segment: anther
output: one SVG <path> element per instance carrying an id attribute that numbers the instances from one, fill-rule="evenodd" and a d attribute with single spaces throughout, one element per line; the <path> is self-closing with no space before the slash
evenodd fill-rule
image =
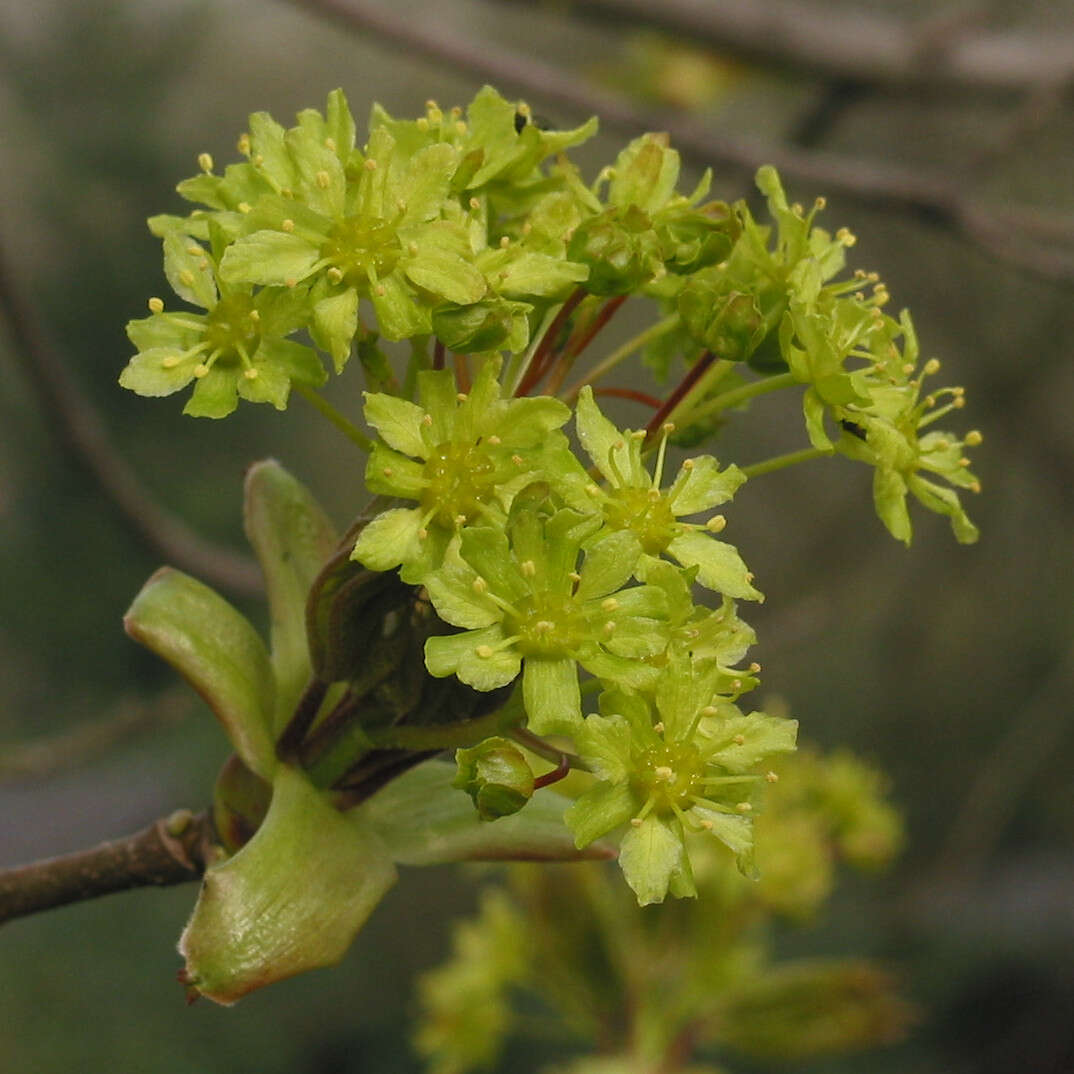
<path id="1" fill-rule="evenodd" d="M 642 827 L 643 821 L 641 818 L 635 817 L 630 820 L 631 827 L 638 828 Z"/>
<path id="2" fill-rule="evenodd" d="M 252 211 L 252 206 L 247 202 L 244 201 L 237 204 L 239 205 L 237 207 L 241 214 L 246 214 Z"/>
<path id="3" fill-rule="evenodd" d="M 377 163 L 375 159 L 371 158 L 367 158 L 363 163 L 363 167 L 368 171 L 373 172 L 377 167 Z"/>
<path id="4" fill-rule="evenodd" d="M 930 358 L 925 364 L 923 368 L 923 373 L 926 375 L 933 375 L 939 371 L 941 367 L 941 364 L 939 360 L 935 358 Z"/>
<path id="5" fill-rule="evenodd" d="M 248 380 L 256 380 L 259 376 L 259 371 L 255 368 L 251 367 L 244 370 L 243 373 L 244 377 Z"/>
<path id="6" fill-rule="evenodd" d="M 473 210 L 478 210 L 481 204 L 479 199 L 476 197 L 471 197 L 469 200 L 469 207 Z"/>
<path id="7" fill-rule="evenodd" d="M 516 454 L 511 455 L 511 461 L 515 466 L 520 467 L 524 464 L 524 460 L 521 455 Z"/>
<path id="8" fill-rule="evenodd" d="M 426 133 L 429 129 L 429 120 L 425 117 L 421 117 L 416 120 L 416 125 L 419 130 Z"/>
<path id="9" fill-rule="evenodd" d="M 467 515 L 461 513 L 454 516 L 454 522 L 456 526 L 460 527 L 466 524 L 467 519 Z"/>
<path id="10" fill-rule="evenodd" d="M 465 402 L 468 398 L 467 393 L 461 392 L 456 394 L 456 398 L 458 402 Z"/>
<path id="11" fill-rule="evenodd" d="M 539 634 L 548 634 L 554 631 L 555 627 L 555 623 L 548 620 L 538 620 L 535 625 L 534 629 Z"/>
<path id="12" fill-rule="evenodd" d="M 476 577 L 471 584 L 471 587 L 475 593 L 481 595 L 487 592 L 488 586 L 487 582 L 484 578 Z"/>
<path id="13" fill-rule="evenodd" d="M 695 467 L 695 461 L 692 459 L 685 459 L 682 464 L 682 469 L 689 471 L 693 470 Z"/>
<path id="14" fill-rule="evenodd" d="M 236 148 L 241 155 L 248 157 L 251 151 L 251 141 L 248 133 L 244 133 L 239 136 L 236 144 Z"/>
<path id="15" fill-rule="evenodd" d="M 200 379 L 207 375 L 209 371 L 209 367 L 203 363 L 198 363 L 193 370 L 194 377 Z"/>
<path id="16" fill-rule="evenodd" d="M 315 180 L 318 187 L 323 190 L 328 189 L 331 184 L 331 175 L 325 170 L 319 170 L 315 176 Z"/>
<path id="17" fill-rule="evenodd" d="M 715 515 L 705 523 L 705 528 L 712 533 L 718 533 L 723 531 L 727 524 L 725 515 Z"/>
<path id="18" fill-rule="evenodd" d="M 455 129 L 458 134 L 462 135 L 466 133 L 468 128 L 466 122 L 460 119 L 455 122 Z"/>
<path id="19" fill-rule="evenodd" d="M 330 137 L 326 137 L 324 140 L 325 147 L 334 152 L 336 151 L 337 145 L 334 139 Z"/>
<path id="20" fill-rule="evenodd" d="M 383 476 L 388 477 L 392 476 L 393 472 L 393 468 L 389 467 L 384 467 L 382 471 Z"/>
<path id="21" fill-rule="evenodd" d="M 711 705 L 707 705 L 700 709 L 700 715 L 707 717 L 716 716 L 718 712 L 717 708 Z"/>
<path id="22" fill-rule="evenodd" d="M 181 361 L 181 357 L 177 355 L 169 355 L 162 359 L 161 364 L 162 368 L 169 369 L 175 368 Z"/>
<path id="23" fill-rule="evenodd" d="M 661 735 L 665 732 L 665 726 L 662 721 L 658 721 L 653 727 L 654 732 Z"/>
<path id="24" fill-rule="evenodd" d="M 602 611 L 611 612 L 615 610 L 619 607 L 619 603 L 617 599 L 613 597 L 609 597 L 602 601 L 601 605 Z"/>
<path id="25" fill-rule="evenodd" d="M 343 271 L 337 266 L 330 266 L 326 273 L 327 277 L 331 283 L 336 284 L 340 283 L 344 276 Z"/>
<path id="26" fill-rule="evenodd" d="M 609 620 L 604 623 L 603 629 L 603 633 L 608 636 L 614 634 L 616 627 L 616 622 Z"/>
<path id="27" fill-rule="evenodd" d="M 194 282 L 194 275 L 188 270 L 183 269 L 179 275 L 180 281 L 187 286 L 192 286 Z"/>
<path id="28" fill-rule="evenodd" d="M 281 223 L 281 230 L 287 233 L 292 233 L 295 228 L 295 223 L 293 219 L 289 218 L 285 218 Z"/>
<path id="29" fill-rule="evenodd" d="M 507 235 L 500 237 L 499 244 L 500 247 L 506 249 L 510 244 L 510 239 Z"/>
<path id="30" fill-rule="evenodd" d="M 765 780 L 770 784 L 775 783 L 779 781 L 779 777 L 777 773 L 773 771 L 768 771 L 765 776 Z"/>
<path id="31" fill-rule="evenodd" d="M 199 154 L 197 159 L 199 167 L 206 173 L 211 173 L 213 169 L 213 157 L 207 152 L 203 152 Z"/>
<path id="32" fill-rule="evenodd" d="M 577 572 L 573 571 L 568 573 L 568 577 L 572 582 L 577 584 L 581 579 L 581 575 Z"/>
<path id="33" fill-rule="evenodd" d="M 488 443 L 493 446 L 499 446 L 501 443 L 501 439 L 498 435 L 492 434 L 487 439 Z"/>
<path id="34" fill-rule="evenodd" d="M 740 746 L 744 744 L 745 740 L 744 736 L 741 734 L 736 734 L 733 738 L 734 744 Z"/>
<path id="35" fill-rule="evenodd" d="M 856 236 L 846 227 L 841 227 L 836 233 L 836 239 L 843 245 L 847 247 L 853 246 L 857 240 Z"/>
<path id="36" fill-rule="evenodd" d="M 822 196 L 817 196 L 814 201 L 814 209 L 817 211 L 823 211 L 826 207 L 826 198 Z"/>
<path id="37" fill-rule="evenodd" d="M 186 248 L 186 252 L 193 257 L 198 257 L 202 256 L 204 251 L 197 244 L 192 244 Z"/>
<path id="38" fill-rule="evenodd" d="M 674 432 L 676 427 L 673 422 L 667 422 L 662 425 L 662 432 L 669 435 Z"/>
<path id="39" fill-rule="evenodd" d="M 674 772 L 672 768 L 668 766 L 658 766 L 654 768 L 654 776 L 658 779 L 664 782 L 671 782 L 674 778 Z"/>
<path id="40" fill-rule="evenodd" d="M 983 436 L 981 432 L 977 430 L 972 430 L 967 433 L 964 439 L 964 443 L 968 446 L 973 447 L 980 445 L 983 440 Z"/>
<path id="41" fill-rule="evenodd" d="M 520 564 L 520 570 L 524 577 L 531 578 L 535 576 L 536 570 L 536 566 L 533 560 L 527 559 Z"/>
<path id="42" fill-rule="evenodd" d="M 749 666 L 749 670 L 751 674 L 758 674 L 762 670 L 760 662 L 753 661 Z"/>
<path id="43" fill-rule="evenodd" d="M 592 483 L 586 485 L 584 490 L 587 495 L 594 497 L 600 495 L 600 489 L 596 484 Z"/>
<path id="44" fill-rule="evenodd" d="M 748 802 L 743 801 L 736 804 L 735 808 L 737 812 L 743 814 L 750 813 L 752 810 L 752 805 Z"/>
<path id="45" fill-rule="evenodd" d="M 431 414 L 425 413 L 421 420 L 421 424 L 426 427 L 431 427 L 433 423 L 433 419 Z"/>
<path id="46" fill-rule="evenodd" d="M 158 297 L 151 297 L 148 301 L 148 307 L 151 313 L 156 314 L 162 313 L 164 309 L 164 302 Z"/>
<path id="47" fill-rule="evenodd" d="M 635 430 L 630 432 L 630 435 L 633 440 L 638 441 L 644 440 L 647 434 L 645 430 Z"/>
<path id="48" fill-rule="evenodd" d="M 491 646 L 482 644 L 476 647 L 474 651 L 479 658 L 486 659 L 490 658 L 493 654 L 493 650 Z"/>
<path id="49" fill-rule="evenodd" d="M 383 297 L 386 293 L 386 289 L 383 284 L 378 284 L 375 289 L 375 293 L 376 293 L 378 297 Z"/>

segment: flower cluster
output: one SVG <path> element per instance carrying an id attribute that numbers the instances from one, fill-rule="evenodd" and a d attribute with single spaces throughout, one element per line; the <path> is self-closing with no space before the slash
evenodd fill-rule
<path id="1" fill-rule="evenodd" d="M 752 869 L 752 822 L 768 756 L 794 748 L 796 722 L 738 708 L 738 699 L 757 684 L 758 665 L 741 666 L 754 635 L 737 616 L 735 601 L 763 599 L 736 547 L 721 538 L 727 506 L 747 479 L 785 462 L 724 466 L 706 452 L 670 464 L 669 453 L 698 444 L 746 401 L 779 387 L 800 390 L 810 448 L 795 457 L 838 453 L 873 466 L 875 510 L 896 538 L 910 541 L 907 495 L 949 518 L 960 541 L 976 538 L 956 490 L 979 488 L 964 452 L 981 438 L 923 430 L 962 403 L 961 389 L 924 390 L 938 362 L 921 365 L 911 320 L 882 312 L 889 295 L 874 274 L 842 275 L 852 234 L 815 227 L 819 200 L 808 213 L 788 203 L 774 169 L 757 174 L 775 226 L 759 225 L 746 205 L 708 200 L 709 174 L 689 193 L 679 193 L 680 158 L 662 133 L 637 137 L 588 184 L 566 154 L 597 129 L 546 130 L 520 105 L 485 87 L 465 109 L 442 110 L 432 101 L 416 120 L 399 120 L 374 105 L 364 145 L 342 91 L 330 93 L 324 113 L 304 110 L 289 130 L 259 112 L 238 141 L 242 159 L 218 173 L 208 155 L 178 192 L 198 209 L 149 222 L 163 244 L 165 273 L 178 298 L 199 311 L 171 311 L 159 298 L 127 331 L 137 350 L 119 380 L 138 394 L 163 397 L 195 384 L 186 413 L 221 418 L 243 399 L 284 407 L 295 387 L 366 451 L 365 490 L 388 500 L 355 532 L 351 559 L 371 572 L 397 571 L 441 621 L 424 636 L 424 671 L 484 693 L 521 683 L 514 730 L 526 724 L 527 742 L 589 773 L 566 817 L 579 847 L 621 832 L 619 863 L 641 903 L 694 893 L 687 837 L 708 833 L 729 849 L 745 873 Z M 514 809 L 542 783 L 497 735 L 484 752 L 466 753 L 464 787 L 489 817 Z M 563 389 L 566 377 L 626 298 L 637 295 L 663 308 L 664 320 Z M 598 381 L 628 353 L 643 348 L 659 374 L 686 371 L 663 400 L 633 388 L 602 389 Z M 373 440 L 314 391 L 358 354 L 366 375 L 363 416 Z M 620 430 L 597 406 L 601 390 L 653 407 L 641 428 Z M 411 345 L 405 371 L 378 341 Z"/>

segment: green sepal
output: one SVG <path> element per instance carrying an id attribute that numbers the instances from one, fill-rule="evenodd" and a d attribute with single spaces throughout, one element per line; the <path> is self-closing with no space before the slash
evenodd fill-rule
<path id="1" fill-rule="evenodd" d="M 619 863 L 625 878 L 634 892 L 640 906 L 662 902 L 674 877 L 682 871 L 684 851 L 681 837 L 660 818 L 650 815 L 636 825 L 631 825 L 624 836 L 620 847 Z"/>
<path id="2" fill-rule="evenodd" d="M 534 791 L 534 775 L 526 759 L 518 747 L 503 737 L 493 736 L 470 748 L 459 748 L 455 754 L 457 773 L 452 786 L 468 793 L 481 820 L 490 821 L 518 813 L 532 798 Z"/>
<path id="3" fill-rule="evenodd" d="M 187 301 L 208 310 L 213 308 L 217 301 L 217 290 L 209 260 L 209 252 L 187 235 L 177 230 L 169 230 L 163 238 L 164 270 L 169 283 L 177 295 Z"/>
<path id="4" fill-rule="evenodd" d="M 167 566 L 152 575 L 133 602 L 123 621 L 127 633 L 177 669 L 203 698 L 223 725 L 235 751 L 247 766 L 260 777 L 270 780 L 276 767 L 274 740 L 271 732 L 275 693 L 274 673 L 265 646 L 249 621 L 222 597 L 198 580 Z"/>
<path id="5" fill-rule="evenodd" d="M 254 837 L 233 857 L 206 870 L 196 908 L 178 944 L 185 961 L 184 984 L 218 1003 L 229 1005 L 256 989 L 312 969 L 337 964 L 363 924 L 397 877 L 385 845 L 362 817 L 341 815 L 301 772 L 281 764 L 273 781 L 273 797 L 267 816 Z"/>
<path id="6" fill-rule="evenodd" d="M 291 714 L 310 675 L 310 656 L 306 633 L 306 604 L 312 583 L 338 545 L 334 526 L 308 490 L 273 459 L 254 464 L 247 472 L 244 490 L 244 522 L 246 534 L 257 556 L 265 578 L 270 615 L 271 659 L 277 687 L 273 729 L 278 732 Z"/>
<path id="7" fill-rule="evenodd" d="M 305 278 L 313 268 L 319 257 L 319 248 L 296 234 L 271 230 L 261 230 L 240 239 L 230 246 L 221 261 L 220 274 L 222 279 L 232 283 L 243 282 L 255 284 L 291 286 Z"/>
<path id="8" fill-rule="evenodd" d="M 340 293 L 323 298 L 314 304 L 310 332 L 316 344 L 331 355 L 336 373 L 342 372 L 351 354 L 352 344 L 358 328 L 358 292 L 353 288 L 348 288 Z"/>
<path id="9" fill-rule="evenodd" d="M 451 785 L 456 768 L 447 761 L 430 760 L 398 777 L 353 812 L 380 835 L 397 864 L 419 866 L 465 861 L 564 861 L 610 858 L 614 852 L 601 843 L 579 851 L 562 819 L 568 800 L 552 791 L 542 790 L 519 812 L 490 824 L 479 819 L 471 802 Z"/>

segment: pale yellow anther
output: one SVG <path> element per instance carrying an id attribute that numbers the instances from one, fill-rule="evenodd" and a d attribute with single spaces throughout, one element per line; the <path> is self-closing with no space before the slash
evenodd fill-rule
<path id="1" fill-rule="evenodd" d="M 925 364 L 923 368 L 923 373 L 926 375 L 934 375 L 940 370 L 941 364 L 939 360 L 935 358 L 930 358 Z"/>
<path id="2" fill-rule="evenodd" d="M 974 447 L 980 445 L 983 440 L 983 434 L 978 430 L 972 430 L 966 434 L 964 442 L 967 446 Z"/>
<path id="3" fill-rule="evenodd" d="M 718 715 L 718 710 L 715 706 L 707 705 L 700 709 L 700 715 L 706 717 L 712 717 Z"/>
<path id="4" fill-rule="evenodd" d="M 264 158 L 263 154 L 258 153 L 252 158 L 252 162 L 259 167 L 264 164 Z"/>
<path id="5" fill-rule="evenodd" d="M 980 493 L 982 487 L 980 482 L 974 481 L 969 487 L 972 492 L 976 493 Z"/>
<path id="6" fill-rule="evenodd" d="M 672 768 L 668 766 L 658 766 L 653 769 L 655 778 L 664 782 L 672 782 L 674 778 L 674 772 Z"/>
<path id="7" fill-rule="evenodd" d="M 506 249 L 510 244 L 510 238 L 505 235 L 500 238 L 499 243 L 499 247 Z"/>
<path id="8" fill-rule="evenodd" d="M 775 783 L 779 781 L 779 775 L 775 772 L 770 770 L 766 773 L 765 778 L 768 783 Z"/>
<path id="9" fill-rule="evenodd" d="M 200 379 L 206 376 L 209 371 L 209 366 L 203 363 L 198 363 L 193 370 L 193 377 Z"/>
<path id="10" fill-rule="evenodd" d="M 568 573 L 568 577 L 572 582 L 577 584 L 581 579 L 581 575 L 577 572 L 573 571 Z"/>
<path id="11" fill-rule="evenodd" d="M 259 376 L 259 371 L 255 368 L 251 367 L 244 370 L 243 374 L 246 380 L 256 380 Z"/>
<path id="12" fill-rule="evenodd" d="M 814 207 L 816 211 L 821 211 L 826 208 L 826 198 L 823 196 L 816 196 L 814 203 Z"/>
<path id="13" fill-rule="evenodd" d="M 472 589 L 476 594 L 481 595 L 487 592 L 488 584 L 484 578 L 476 577 L 471 584 Z"/>
<path id="14" fill-rule="evenodd" d="M 148 301 L 148 307 L 151 313 L 156 314 L 163 312 L 164 308 L 164 302 L 158 297 L 151 297 Z"/>
<path id="15" fill-rule="evenodd" d="M 609 612 L 615 611 L 619 607 L 619 603 L 617 599 L 613 597 L 609 597 L 602 601 L 601 606 L 602 610 Z"/>
<path id="16" fill-rule="evenodd" d="M 530 578 L 535 576 L 536 570 L 536 566 L 533 560 L 526 559 L 520 565 L 520 570 L 524 577 Z"/>
<path id="17" fill-rule="evenodd" d="M 902 365 L 902 372 L 907 375 L 912 374 L 914 370 L 914 366 L 912 362 L 907 362 Z"/>
<path id="18" fill-rule="evenodd" d="M 957 409 L 964 407 L 965 403 L 965 397 L 962 395 L 956 395 L 952 401 L 952 405 Z"/>
<path id="19" fill-rule="evenodd" d="M 421 420 L 421 424 L 426 427 L 431 427 L 433 423 L 433 419 L 431 414 L 425 413 Z"/>
<path id="20" fill-rule="evenodd" d="M 698 821 L 700 828 L 706 831 L 711 831 L 714 826 L 714 822 L 711 820 L 706 818 Z"/>
<path id="21" fill-rule="evenodd" d="M 161 360 L 161 366 L 165 369 L 172 369 L 179 365 L 181 361 L 181 357 L 177 355 L 169 355 Z"/>
<path id="22" fill-rule="evenodd" d="M 662 495 L 660 491 L 656 489 L 649 489 L 646 494 L 648 500 L 653 503 L 658 503 L 662 499 Z"/>
<path id="23" fill-rule="evenodd" d="M 662 735 L 665 730 L 665 726 L 662 721 L 658 721 L 653 727 L 653 730 L 658 734 Z"/>
<path id="24" fill-rule="evenodd" d="M 761 664 L 755 661 L 750 663 L 748 671 L 752 674 L 758 674 L 762 669 Z"/>
<path id="25" fill-rule="evenodd" d="M 407 210 L 407 202 L 401 198 L 396 199 L 396 208 L 401 214 L 405 214 Z"/>
<path id="26" fill-rule="evenodd" d="M 493 650 L 491 646 L 483 644 L 476 647 L 475 649 L 475 653 L 479 658 L 486 659 L 490 658 L 493 654 Z"/>
<path id="27" fill-rule="evenodd" d="M 464 526 L 467 521 L 466 515 L 460 513 L 454 516 L 454 524 L 458 527 Z"/>
<path id="28" fill-rule="evenodd" d="M 662 425 L 662 432 L 668 435 L 675 431 L 676 425 L 672 422 L 667 422 Z"/>
<path id="29" fill-rule="evenodd" d="M 958 461 L 958 465 L 963 468 L 968 468 L 971 464 L 971 460 L 966 457 L 961 457 Z"/>
<path id="30" fill-rule="evenodd" d="M 239 136 L 236 144 L 236 148 L 241 155 L 248 157 L 251 151 L 251 143 L 249 133 L 244 133 Z"/>
<path id="31" fill-rule="evenodd" d="M 476 211 L 480 208 L 481 204 L 480 200 L 476 197 L 471 197 L 469 200 L 469 206 L 471 209 Z"/>
<path id="32" fill-rule="evenodd" d="M 630 432 L 631 438 L 636 441 L 641 441 L 645 439 L 646 435 L 645 430 L 634 430 Z"/>
<path id="33" fill-rule="evenodd" d="M 804 214 L 804 206 L 799 202 L 795 202 L 791 204 L 790 209 L 793 214 L 800 217 Z"/>
<path id="34" fill-rule="evenodd" d="M 727 522 L 726 517 L 722 515 L 715 515 L 705 523 L 705 528 L 712 533 L 717 533 L 721 532 L 725 529 Z"/>
<path id="35" fill-rule="evenodd" d="M 608 636 L 610 636 L 616 631 L 616 622 L 608 620 L 603 624 L 603 633 Z"/>
<path id="36" fill-rule="evenodd" d="M 752 572 L 747 571 L 745 577 L 748 583 L 752 583 L 755 577 Z"/>
<path id="37" fill-rule="evenodd" d="M 744 744 L 745 740 L 744 736 L 741 734 L 737 734 L 733 736 L 733 740 L 734 744 L 740 746 Z"/>
<path id="38" fill-rule="evenodd" d="M 385 477 L 391 477 L 394 472 L 393 468 L 389 467 L 384 467 L 382 472 Z"/>
<path id="39" fill-rule="evenodd" d="M 285 218 L 281 223 L 281 230 L 287 233 L 292 233 L 295 228 L 295 223 L 293 219 L 289 218 Z"/>
<path id="40" fill-rule="evenodd" d="M 186 253 L 194 257 L 198 257 L 202 256 L 204 252 L 200 246 L 193 244 L 186 248 Z"/>
<path id="41" fill-rule="evenodd" d="M 836 239 L 843 245 L 847 247 L 851 247 L 856 243 L 857 238 L 847 227 L 841 227 L 836 233 Z"/>
<path id="42" fill-rule="evenodd" d="M 344 272 L 337 266 L 330 266 L 326 273 L 326 275 L 330 282 L 334 284 L 338 284 L 344 279 Z"/>
<path id="43" fill-rule="evenodd" d="M 368 171 L 373 172 L 377 167 L 377 163 L 375 159 L 371 158 L 367 158 L 363 163 L 363 167 Z"/>
<path id="44" fill-rule="evenodd" d="M 252 211 L 252 206 L 248 202 L 242 201 L 237 206 L 238 210 L 243 214 L 247 214 Z"/>
<path id="45" fill-rule="evenodd" d="M 430 98 L 425 101 L 425 108 L 429 111 L 438 110 L 438 102 L 434 99 Z"/>
<path id="46" fill-rule="evenodd" d="M 429 130 L 429 123 L 428 119 L 424 117 L 421 117 L 416 120 L 416 125 L 419 131 L 426 132 Z"/>
<path id="47" fill-rule="evenodd" d="M 592 497 L 598 496 L 601 493 L 599 488 L 595 483 L 590 483 L 586 485 L 584 490 L 586 494 Z"/>
<path id="48" fill-rule="evenodd" d="M 428 530 L 423 527 L 418 530 L 418 536 L 419 540 L 425 540 L 428 536 Z"/>
<path id="49" fill-rule="evenodd" d="M 293 289 L 297 284 L 298 280 L 294 276 L 289 278 L 285 279 L 285 286 L 290 289 Z"/>
<path id="50" fill-rule="evenodd" d="M 500 436 L 493 434 L 486 439 L 488 443 L 493 446 L 499 446 L 502 442 Z"/>
<path id="51" fill-rule="evenodd" d="M 736 804 L 735 808 L 738 813 L 745 814 L 752 811 L 752 805 L 748 802 L 743 801 Z"/>
<path id="52" fill-rule="evenodd" d="M 214 163 L 211 155 L 207 152 L 203 152 L 198 155 L 197 161 L 199 166 L 204 173 L 212 173 Z"/>
<path id="53" fill-rule="evenodd" d="M 331 177 L 328 171 L 324 170 L 319 170 L 315 176 L 315 180 L 318 187 L 323 190 L 328 189 L 331 184 Z"/>
<path id="54" fill-rule="evenodd" d="M 375 292 L 378 297 L 383 297 L 386 293 L 386 289 L 383 284 L 378 284 L 375 288 Z"/>
<path id="55" fill-rule="evenodd" d="M 458 402 L 465 402 L 468 398 L 467 393 L 463 392 L 459 392 L 455 395 Z"/>
<path id="56" fill-rule="evenodd" d="M 192 286 L 195 279 L 194 275 L 189 270 L 183 269 L 179 275 L 180 281 L 187 286 Z"/>
<path id="57" fill-rule="evenodd" d="M 635 817 L 630 820 L 631 827 L 638 828 L 642 826 L 643 822 L 642 818 Z"/>
<path id="58" fill-rule="evenodd" d="M 742 691 L 743 686 L 742 679 L 736 678 L 732 680 L 731 685 L 734 691 Z"/>
<path id="59" fill-rule="evenodd" d="M 256 309 L 252 309 L 248 314 L 249 320 L 255 324 L 259 324 L 261 317 L 260 312 Z"/>
<path id="60" fill-rule="evenodd" d="M 696 464 L 694 459 L 687 459 L 683 461 L 681 468 L 685 470 L 690 471 L 694 469 Z"/>
<path id="61" fill-rule="evenodd" d="M 515 466 L 520 467 L 524 465 L 524 460 L 521 455 L 516 454 L 511 455 L 511 461 Z"/>
<path id="62" fill-rule="evenodd" d="M 337 144 L 332 137 L 329 136 L 324 138 L 324 146 L 330 150 L 335 152 L 337 148 Z"/>
<path id="63" fill-rule="evenodd" d="M 535 631 L 540 634 L 548 634 L 554 631 L 555 627 L 555 623 L 548 620 L 538 620 L 535 624 Z"/>

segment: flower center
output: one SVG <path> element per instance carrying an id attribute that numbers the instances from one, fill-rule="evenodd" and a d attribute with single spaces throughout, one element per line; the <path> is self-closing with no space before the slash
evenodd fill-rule
<path id="1" fill-rule="evenodd" d="M 581 641 L 585 625 L 583 618 L 574 600 L 569 596 L 540 592 L 524 598 L 516 603 L 517 618 L 513 617 L 509 625 L 510 633 L 519 636 L 518 647 L 524 655 L 563 656 L 574 650 Z"/>
<path id="2" fill-rule="evenodd" d="M 654 799 L 654 811 L 661 815 L 671 814 L 676 806 L 681 810 L 689 809 L 696 785 L 702 774 L 704 766 L 697 748 L 689 743 L 665 743 L 648 750 L 640 757 L 636 778 L 644 795 Z"/>
<path id="3" fill-rule="evenodd" d="M 480 445 L 445 442 L 432 451 L 424 467 L 425 488 L 422 495 L 421 503 L 426 512 L 435 510 L 435 519 L 444 526 L 452 528 L 460 518 L 468 523 L 493 496 L 496 480 L 495 467 L 486 450 Z"/>
<path id="4" fill-rule="evenodd" d="M 211 352 L 219 352 L 218 360 L 236 357 L 243 353 L 249 358 L 256 351 L 260 341 L 257 315 L 250 295 L 234 294 L 220 299 L 207 317 L 204 339 L 209 343 Z"/>
<path id="5" fill-rule="evenodd" d="M 609 489 L 603 513 L 611 528 L 631 530 L 638 538 L 644 551 L 653 556 L 663 551 L 674 537 L 675 519 L 666 498 L 658 490 L 628 487 Z"/>
<path id="6" fill-rule="evenodd" d="M 401 253 L 400 243 L 395 228 L 385 223 L 371 223 L 359 216 L 349 216 L 338 222 L 332 229 L 320 255 L 336 267 L 348 284 L 361 287 L 368 286 L 371 280 L 382 278 L 393 271 Z"/>

